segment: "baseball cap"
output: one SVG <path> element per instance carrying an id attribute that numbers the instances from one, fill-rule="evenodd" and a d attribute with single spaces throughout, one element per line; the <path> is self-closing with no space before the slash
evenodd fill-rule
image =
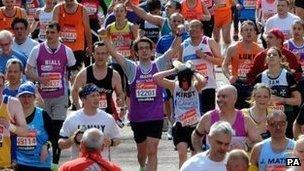
<path id="1" fill-rule="evenodd" d="M 35 85 L 31 82 L 27 81 L 29 82 L 26 82 L 20 85 L 20 87 L 19 87 L 17 96 L 19 97 L 21 95 L 26 94 L 30 94 L 35 95 L 36 89 Z"/>

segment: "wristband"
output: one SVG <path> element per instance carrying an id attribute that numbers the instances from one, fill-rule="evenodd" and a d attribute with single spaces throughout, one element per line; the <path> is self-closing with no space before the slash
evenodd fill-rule
<path id="1" fill-rule="evenodd" d="M 15 133 L 17 129 L 17 128 L 14 124 L 10 124 L 9 127 L 9 131 L 13 133 Z"/>

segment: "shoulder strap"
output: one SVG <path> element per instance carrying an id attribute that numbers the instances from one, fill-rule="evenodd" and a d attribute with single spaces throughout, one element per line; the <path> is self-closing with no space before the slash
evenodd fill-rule
<path id="1" fill-rule="evenodd" d="M 6 104 L 8 104 L 9 96 L 5 95 L 4 96 L 3 103 Z"/>

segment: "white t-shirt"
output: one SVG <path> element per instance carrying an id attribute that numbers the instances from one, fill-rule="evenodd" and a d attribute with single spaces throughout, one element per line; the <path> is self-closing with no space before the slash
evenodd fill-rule
<path id="1" fill-rule="evenodd" d="M 228 170 L 226 168 L 225 160 L 221 161 L 222 162 L 217 162 L 210 160 L 207 154 L 209 151 L 205 151 L 205 152 L 200 153 L 188 159 L 182 166 L 180 170 L 181 171 L 224 171 Z"/>
<path id="2" fill-rule="evenodd" d="M 265 33 L 268 33 L 271 29 L 276 28 L 277 28 L 283 32 L 286 40 L 290 38 L 291 38 L 292 25 L 295 20 L 299 20 L 301 19 L 297 16 L 293 14 L 288 12 L 288 14 L 286 18 L 279 18 L 278 14 L 275 15 L 271 17 L 266 21 L 265 28 Z"/>
<path id="3" fill-rule="evenodd" d="M 92 116 L 89 116 L 84 113 L 83 109 L 74 112 L 69 115 L 68 116 L 64 122 L 59 134 L 60 134 L 60 137 L 71 137 L 77 129 L 82 128 L 88 129 L 93 127 L 102 130 L 105 136 L 109 137 L 111 139 L 116 138 L 120 138 L 120 134 L 119 129 L 115 122 L 114 118 L 109 114 L 101 110 L 97 109 L 98 110 L 96 114 Z M 79 154 L 79 149 L 74 143 L 72 146 L 72 159 L 78 158 Z M 105 148 L 102 153 L 103 158 L 108 158 L 108 153 L 109 149 Z"/>
<path id="4" fill-rule="evenodd" d="M 30 39 L 32 38 L 27 37 L 26 41 L 24 43 L 20 44 L 17 44 L 14 40 L 13 43 L 12 49 L 19 52 L 23 54 L 28 58 L 32 49 L 37 45 L 39 44 L 36 40 Z"/>

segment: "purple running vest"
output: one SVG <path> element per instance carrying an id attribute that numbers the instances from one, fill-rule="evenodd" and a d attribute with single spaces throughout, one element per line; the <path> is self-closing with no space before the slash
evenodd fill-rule
<path id="1" fill-rule="evenodd" d="M 299 58 L 299 62 L 301 65 L 303 71 L 304 68 L 304 45 L 303 45 L 300 47 L 296 46 L 291 40 L 288 40 L 288 47 L 290 51 L 296 55 L 297 55 L 301 58 Z M 304 73 L 301 75 L 304 76 Z"/>
<path id="2" fill-rule="evenodd" d="M 155 63 L 152 63 L 152 69 L 146 74 L 142 73 L 140 66 L 137 66 L 136 71 L 136 75 L 134 80 L 130 85 L 130 111 L 129 120 L 132 122 L 141 122 L 148 121 L 159 120 L 163 119 L 164 116 L 163 111 L 163 107 L 162 88 L 156 85 L 156 84 L 153 80 L 153 74 L 157 73 L 158 71 L 157 67 Z"/>
<path id="3" fill-rule="evenodd" d="M 41 85 L 39 89 L 40 95 L 41 93 L 42 98 L 53 98 L 58 97 L 64 95 L 65 84 L 64 82 L 66 70 L 67 62 L 67 58 L 65 46 L 62 44 L 60 45 L 59 50 L 54 53 L 50 53 L 47 51 L 45 43 L 41 43 L 43 44 L 40 44 L 39 51 L 37 59 L 37 68 L 39 77 L 47 77 L 49 81 L 46 85 Z"/>
<path id="4" fill-rule="evenodd" d="M 245 124 L 244 117 L 241 111 L 239 110 L 237 110 L 237 114 L 236 119 L 233 125 L 232 126 L 233 130 L 235 131 L 235 135 L 233 136 L 238 137 L 246 137 L 247 134 L 245 130 Z M 220 120 L 219 113 L 220 112 L 216 109 L 211 112 L 211 125 L 212 125 L 216 122 Z"/>

